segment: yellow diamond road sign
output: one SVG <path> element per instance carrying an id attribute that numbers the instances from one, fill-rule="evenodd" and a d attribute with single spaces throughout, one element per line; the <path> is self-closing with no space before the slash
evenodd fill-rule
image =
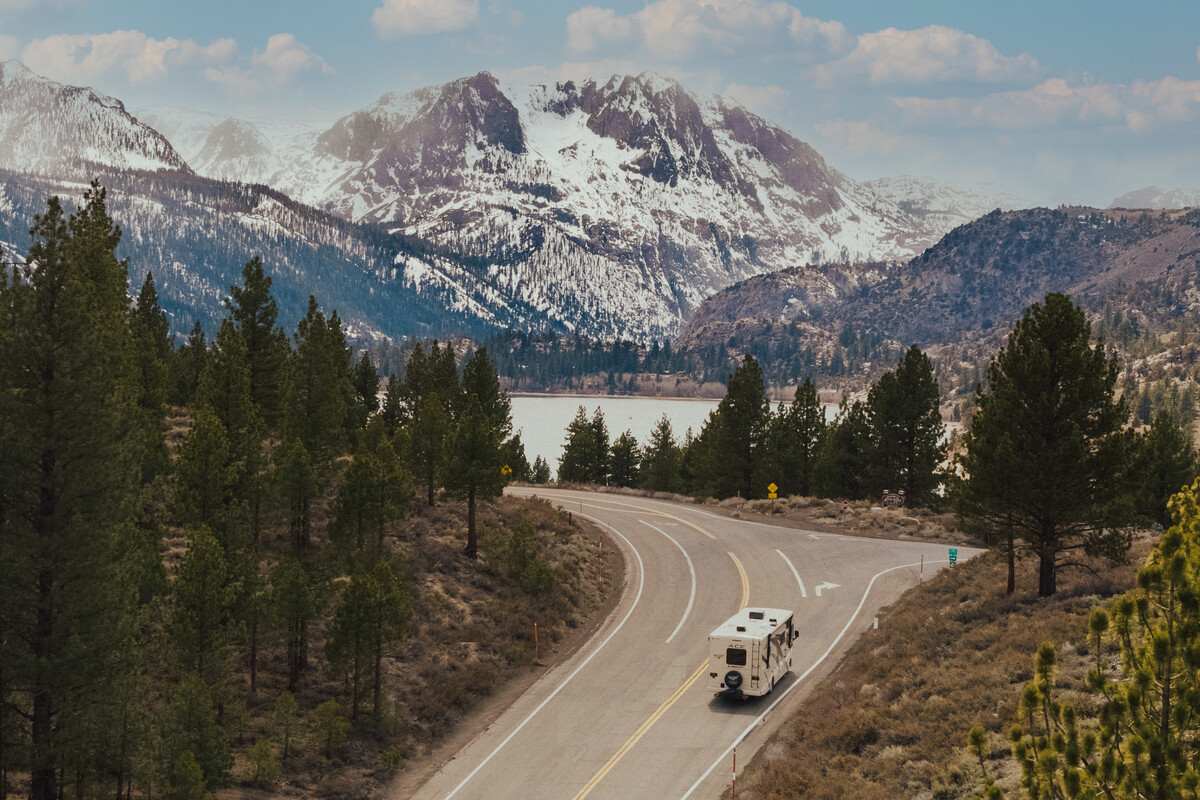
<path id="1" fill-rule="evenodd" d="M 512 470 L 511 469 L 508 465 L 504 465 L 501 471 L 503 475 L 507 475 L 511 474 Z"/>
<path id="2" fill-rule="evenodd" d="M 771 483 L 767 488 L 769 493 L 775 493 L 779 490 L 775 483 Z"/>

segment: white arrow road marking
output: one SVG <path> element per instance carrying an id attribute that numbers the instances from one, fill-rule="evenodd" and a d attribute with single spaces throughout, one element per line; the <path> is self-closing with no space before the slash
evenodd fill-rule
<path id="1" fill-rule="evenodd" d="M 766 719 L 767 715 L 779 705 L 793 690 L 802 685 L 806 678 L 825 661 L 848 631 L 861 611 L 874 584 L 882 575 L 901 569 L 917 567 L 917 563 L 886 568 L 873 576 L 862 596 L 858 605 L 841 631 L 837 635 L 823 654 L 777 696 L 765 710 L 746 727 L 682 796 L 679 800 L 688 800 L 719 765 L 727 763 L 728 756 L 752 731 Z M 943 561 L 924 563 L 949 563 Z"/>
<path id="2" fill-rule="evenodd" d="M 669 644 L 675 637 L 690 614 L 695 600 L 697 584 L 696 575 L 693 563 L 688 554 L 677 540 L 655 525 L 643 520 L 639 520 L 644 524 L 660 533 L 672 542 L 681 552 L 687 562 L 691 578 L 691 593 L 684 613 L 678 624 L 665 643 Z"/>
<path id="3" fill-rule="evenodd" d="M 826 589 L 839 588 L 840 585 L 827 582 L 825 582 L 815 588 L 815 590 L 817 597 L 822 597 L 822 590 Z"/>
<path id="4" fill-rule="evenodd" d="M 804 585 L 796 569 L 792 563 L 782 551 L 777 549 L 776 552 L 780 555 L 791 570 L 797 581 L 800 589 L 801 597 L 807 599 L 807 594 Z"/>

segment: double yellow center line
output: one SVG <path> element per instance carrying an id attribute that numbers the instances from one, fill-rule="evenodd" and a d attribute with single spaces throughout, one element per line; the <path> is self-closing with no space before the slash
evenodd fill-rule
<path id="1" fill-rule="evenodd" d="M 669 709 L 685 694 L 707 669 L 709 663 L 707 656 L 682 685 L 655 710 L 593 776 L 589 780 L 571 800 L 581 800 L 588 796 L 621 759 L 634 747 Z M 749 587 L 747 575 L 741 561 L 730 551 L 728 554 L 735 564 L 741 580 L 742 592 L 739 610 L 747 606 L 749 595 Z"/>

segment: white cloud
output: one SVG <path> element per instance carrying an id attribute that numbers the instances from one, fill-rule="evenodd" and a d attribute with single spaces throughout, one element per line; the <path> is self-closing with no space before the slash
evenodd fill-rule
<path id="1" fill-rule="evenodd" d="M 653 0 L 641 9 L 628 15 L 620 15 L 612 9 L 588 6 L 567 16 L 568 48 L 578 55 L 590 54 L 606 48 L 635 46 L 662 60 L 679 61 L 707 55 L 769 55 L 783 52 L 803 58 L 842 53 L 850 41 L 841 22 L 808 19 L 796 8 L 786 3 L 769 0 Z"/>
<path id="2" fill-rule="evenodd" d="M 989 41 L 959 30 L 939 25 L 913 30 L 887 29 L 858 36 L 854 50 L 843 58 L 813 68 L 812 73 L 818 86 L 827 88 L 847 79 L 866 75 L 871 84 L 908 83 L 925 83 L 962 80 L 992 82 L 1033 79 L 1042 69 L 1037 59 L 1026 53 L 1011 57 L 1002 55 Z"/>
<path id="3" fill-rule="evenodd" d="M 954 97 L 941 99 L 910 97 L 892 98 L 903 112 L 905 122 L 914 125 L 950 125 L 958 127 L 989 127 L 999 129 L 1033 129 L 1067 125 L 1092 125 L 1141 131 L 1152 127 L 1195 119 L 1200 111 L 1200 81 L 1185 81 L 1168 76 L 1156 81 L 1136 81 L 1129 85 L 1100 83 L 1073 85 L 1061 78 L 1052 78 L 1026 90 L 994 93 L 975 98 Z"/>
<path id="4" fill-rule="evenodd" d="M 204 74 L 210 81 L 223 85 L 232 95 L 249 96 L 265 89 L 276 89 L 299 80 L 324 75 L 333 75 L 337 72 L 322 58 L 290 33 L 273 34 L 268 40 L 265 49 L 253 51 L 249 66 L 234 65 L 207 68 Z"/>
<path id="5" fill-rule="evenodd" d="M 761 115 L 766 115 L 783 108 L 789 95 L 788 90 L 776 85 L 771 85 L 756 87 L 733 83 L 726 87 L 724 95 L 734 100 Z"/>
<path id="6" fill-rule="evenodd" d="M 476 22 L 479 17 L 479 0 L 383 0 L 382 5 L 374 10 L 371 20 L 379 36 L 386 38 L 427 35 L 462 29 Z"/>
<path id="7" fill-rule="evenodd" d="M 818 124 L 815 129 L 819 136 L 829 145 L 846 154 L 857 156 L 889 156 L 904 152 L 912 148 L 912 144 L 909 139 L 883 130 L 866 121 L 851 121 L 838 119 Z"/>
<path id="8" fill-rule="evenodd" d="M 15 36 L 0 34 L 0 61 L 7 60 L 14 57 L 19 52 L 19 41 Z"/>
<path id="9" fill-rule="evenodd" d="M 130 84 L 136 84 L 164 76 L 171 67 L 182 64 L 218 63 L 231 57 L 237 47 L 230 39 L 220 39 L 204 47 L 192 40 L 180 40 L 170 37 L 158 41 L 136 30 L 120 30 L 102 34 L 60 34 L 29 42 L 22 54 L 23 61 L 34 71 L 63 82 L 75 84 L 88 84 L 114 74 L 123 74 Z"/>

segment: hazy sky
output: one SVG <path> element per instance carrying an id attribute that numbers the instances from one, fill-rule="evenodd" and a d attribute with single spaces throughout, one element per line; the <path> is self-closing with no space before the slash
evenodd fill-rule
<path id="1" fill-rule="evenodd" d="M 18 57 L 36 71 L 67 83 L 93 86 L 133 107 L 168 104 L 252 117 L 333 119 L 390 91 L 402 91 L 486 70 L 509 82 L 537 82 L 650 70 L 677 78 L 692 90 L 729 95 L 816 146 L 834 166 L 859 179 L 901 174 L 992 181 L 1034 202 L 1107 204 L 1117 194 L 1144 186 L 1200 187 L 1200 1 L 1170 0 L 1149 3 L 1061 0 L 892 0 L 784 2 L 765 0 L 615 0 L 589 5 L 543 0 L 385 0 L 299 1 L 0 0 L 0 59 Z"/>

